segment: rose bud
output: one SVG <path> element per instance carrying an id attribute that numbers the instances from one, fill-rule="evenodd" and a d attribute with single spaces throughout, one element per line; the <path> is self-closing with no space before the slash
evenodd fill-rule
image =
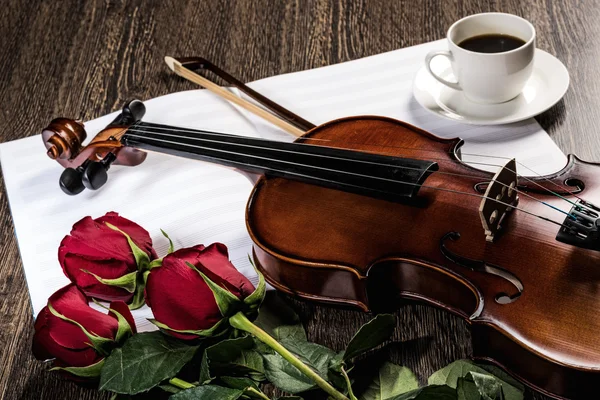
<path id="1" fill-rule="evenodd" d="M 143 280 L 138 276 L 138 272 L 147 269 L 150 261 L 157 257 L 152 245 L 152 241 L 147 231 L 133 222 L 121 217 L 116 212 L 109 212 L 105 216 L 95 219 L 88 216 L 75 223 L 69 235 L 64 238 L 60 245 L 58 255 L 59 261 L 66 276 L 89 297 L 107 301 L 121 300 L 127 302 L 134 301 L 130 308 L 137 308 L 143 304 Z"/>
<path id="2" fill-rule="evenodd" d="M 151 269 L 146 281 L 146 302 L 151 308 L 155 319 L 151 321 L 165 332 L 182 339 L 193 339 L 220 334 L 228 329 L 227 318 L 239 311 L 251 313 L 255 311 L 264 296 L 264 280 L 260 281 L 259 290 L 255 290 L 251 282 L 229 262 L 227 247 L 219 242 L 206 247 L 201 245 L 178 250 L 164 257 L 161 265 Z"/>
<path id="3" fill-rule="evenodd" d="M 56 292 L 49 298 L 47 306 L 39 313 L 35 322 L 35 332 L 33 340 L 33 352 L 36 359 L 47 360 L 53 359 L 53 370 L 60 370 L 66 372 L 67 377 L 77 380 L 93 380 L 99 376 L 105 357 L 116 347 L 136 332 L 135 323 L 127 305 L 121 301 L 116 301 L 111 303 L 107 314 L 91 308 L 85 295 L 73 284 L 69 284 Z"/>

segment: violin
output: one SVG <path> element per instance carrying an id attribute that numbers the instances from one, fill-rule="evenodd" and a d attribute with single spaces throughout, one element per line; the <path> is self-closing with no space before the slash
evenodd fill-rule
<path id="1" fill-rule="evenodd" d="M 386 310 L 407 299 L 421 301 L 461 316 L 471 326 L 474 358 L 494 363 L 535 389 L 555 398 L 582 398 L 595 391 L 600 374 L 600 164 L 585 162 L 571 154 L 564 169 L 550 176 L 525 177 L 516 173 L 520 166 L 514 159 L 499 159 L 497 173 L 484 172 L 461 160 L 462 139 L 443 139 L 401 121 L 383 117 L 366 116 L 342 118 L 312 128 L 292 144 L 141 121 L 145 111 L 143 102 L 133 101 L 125 105 L 121 114 L 84 147 L 86 134 L 82 123 L 64 118 L 54 119 L 42 134 L 48 155 L 65 167 L 59 186 L 71 196 L 87 189 L 96 190 L 106 183 L 110 165 L 134 166 L 143 162 L 148 151 L 212 162 L 260 175 L 248 200 L 246 214 L 247 228 L 253 241 L 253 260 L 268 282 L 279 290 L 310 301 L 352 307 L 365 311 Z"/>

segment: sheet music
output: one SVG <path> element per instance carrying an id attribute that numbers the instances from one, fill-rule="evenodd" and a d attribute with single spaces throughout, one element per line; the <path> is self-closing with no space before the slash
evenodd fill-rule
<path id="1" fill-rule="evenodd" d="M 67 196 L 59 189 L 58 180 L 63 168 L 45 155 L 40 135 L 0 144 L 0 160 L 33 309 L 34 316 L 45 306 L 48 298 L 55 291 L 68 283 L 58 262 L 57 255 L 59 243 L 76 221 L 87 215 L 98 217 L 109 211 L 117 211 L 123 216 L 138 223 L 150 232 L 159 256 L 165 255 L 169 244 L 159 231 L 163 228 L 174 240 L 176 248 L 221 241 L 228 246 L 233 264 L 256 284 L 256 276 L 246 256 L 251 252 L 251 241 L 246 231 L 244 217 L 245 207 L 252 185 L 245 177 L 233 170 L 206 163 L 151 153 L 143 164 L 135 168 L 114 166 L 109 170 L 109 182 L 97 192 L 87 190 L 76 196 Z M 432 115 L 418 105 L 412 95 L 412 81 L 427 52 L 445 46 L 442 40 L 336 65 L 263 79 L 249 86 L 317 125 L 342 116 L 367 114 L 382 115 L 403 120 L 443 137 L 462 137 L 466 141 L 464 152 L 516 157 L 518 161 L 540 174 L 552 173 L 565 165 L 567 159 L 534 119 L 506 126 L 480 127 L 461 124 Z M 294 139 L 275 127 L 203 90 L 193 90 L 169 95 L 145 101 L 147 109 L 144 121 L 289 141 Z M 115 117 L 115 113 L 85 123 L 89 139 Z M 148 307 L 133 312 L 138 328 L 143 331 L 154 327 L 145 320 L 151 315 Z"/>

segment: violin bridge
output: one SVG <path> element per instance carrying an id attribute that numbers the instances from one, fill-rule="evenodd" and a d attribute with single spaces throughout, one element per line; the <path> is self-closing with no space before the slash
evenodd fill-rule
<path id="1" fill-rule="evenodd" d="M 479 207 L 479 212 L 483 228 L 488 242 L 493 242 L 496 234 L 501 230 L 503 222 L 507 215 L 514 207 L 518 202 L 517 189 L 516 191 L 517 183 L 516 162 L 513 158 L 497 172 L 488 186 Z"/>

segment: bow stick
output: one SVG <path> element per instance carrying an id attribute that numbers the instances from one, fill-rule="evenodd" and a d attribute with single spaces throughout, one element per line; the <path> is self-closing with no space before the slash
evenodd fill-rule
<path id="1" fill-rule="evenodd" d="M 258 93 L 227 73 L 208 61 L 199 57 L 183 58 L 178 59 L 168 56 L 164 59 L 170 69 L 180 76 L 201 86 L 223 98 L 268 121 L 276 126 L 297 137 L 302 135 L 307 131 L 316 126 Z M 272 113 L 252 103 L 237 96 L 226 89 L 203 77 L 191 69 L 207 69 L 236 87 L 249 96 L 254 99 L 267 108 L 272 111 Z"/>

